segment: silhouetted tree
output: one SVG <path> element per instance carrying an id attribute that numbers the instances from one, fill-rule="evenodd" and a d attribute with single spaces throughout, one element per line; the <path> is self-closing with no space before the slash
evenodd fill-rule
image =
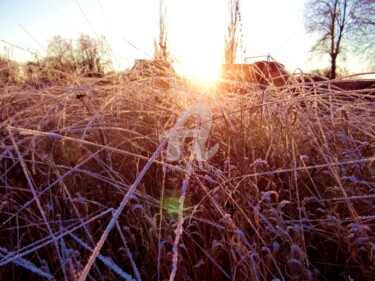
<path id="1" fill-rule="evenodd" d="M 330 57 L 330 64 L 331 64 L 329 76 L 332 80 L 336 77 L 337 59 L 339 55 L 345 58 L 345 52 L 352 50 L 354 54 L 370 54 L 374 52 L 375 32 L 375 4 L 374 0 L 308 0 L 305 6 L 305 12 L 304 16 L 306 32 L 318 35 L 318 40 L 311 50 L 313 54 L 328 54 Z"/>
<path id="2" fill-rule="evenodd" d="M 49 42 L 47 49 L 47 56 L 41 60 L 38 56 L 33 61 L 29 62 L 25 65 L 25 72 L 27 79 L 36 79 L 40 78 L 47 79 L 51 81 L 56 81 L 61 80 L 72 74 L 82 74 L 85 76 L 101 77 L 105 72 L 110 70 L 111 62 L 110 56 L 109 56 L 103 40 L 93 38 L 86 34 L 81 34 L 74 45 L 72 40 L 65 39 L 60 36 L 54 36 Z"/>
<path id="3" fill-rule="evenodd" d="M 173 62 L 172 61 L 171 54 L 168 47 L 168 40 L 167 17 L 167 10 L 164 4 L 164 0 L 160 0 L 159 9 L 159 36 L 158 40 L 154 39 L 154 60 L 159 61 L 163 61 L 169 63 Z"/>
<path id="4" fill-rule="evenodd" d="M 72 74 L 77 72 L 77 64 L 74 51 L 72 40 L 65 39 L 58 35 L 53 37 L 49 42 L 47 49 L 47 55 L 44 59 L 39 62 L 40 67 L 44 68 L 42 71 L 43 77 L 54 81 L 63 79 L 68 74 Z"/>
<path id="5" fill-rule="evenodd" d="M 354 45 L 353 49 L 354 53 L 358 55 L 375 71 L 375 15 L 375 0 L 357 0 L 358 11 L 355 15 L 356 21 L 358 22 L 357 26 L 359 30 L 353 35 L 355 38 L 355 42 L 359 42 L 358 46 Z"/>
<path id="6" fill-rule="evenodd" d="M 96 73 L 104 73 L 107 68 L 109 67 L 110 63 L 110 59 L 106 50 L 105 45 L 103 40 L 99 40 L 91 37 L 85 34 L 81 34 L 78 40 L 76 51 L 76 57 L 77 63 L 80 69 L 80 72 L 86 75 Z"/>
<path id="7" fill-rule="evenodd" d="M 238 33 L 238 29 L 240 22 L 240 0 L 229 0 L 229 23 L 227 28 L 227 32 L 224 39 L 224 58 L 225 64 L 232 64 L 236 61 L 236 57 L 238 48 L 239 40 Z"/>

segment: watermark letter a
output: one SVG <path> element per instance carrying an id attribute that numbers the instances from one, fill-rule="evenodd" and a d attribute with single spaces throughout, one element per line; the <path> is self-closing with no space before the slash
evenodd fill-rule
<path id="1" fill-rule="evenodd" d="M 177 128 L 175 132 L 171 135 L 168 143 L 167 154 L 167 161 L 176 161 L 180 159 L 181 155 L 181 146 L 184 139 L 188 137 L 192 137 L 194 141 L 193 151 L 195 159 L 199 161 L 207 160 L 214 156 L 217 152 L 220 146 L 217 144 L 209 150 L 205 151 L 206 142 L 209 136 L 210 130 L 212 126 L 211 111 L 207 105 L 198 104 L 194 104 L 186 111 L 190 114 L 183 114 L 178 122 L 181 122 L 181 127 L 185 123 L 188 117 L 196 112 L 198 118 L 197 127 L 194 129 L 189 129 Z"/>

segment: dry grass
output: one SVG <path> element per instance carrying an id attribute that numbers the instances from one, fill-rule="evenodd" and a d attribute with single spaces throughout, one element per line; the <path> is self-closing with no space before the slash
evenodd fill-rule
<path id="1" fill-rule="evenodd" d="M 243 95 L 199 88 L 176 77 L 169 91 L 158 90 L 152 77 L 132 81 L 110 78 L 101 83 L 94 79 L 75 77 L 64 83 L 36 89 L 26 84 L 11 84 L 0 91 L 0 280 L 75 280 L 86 276 L 88 280 L 371 280 L 375 271 L 375 221 L 374 210 L 375 196 L 374 161 L 375 119 L 374 92 L 342 91 L 318 83 L 307 88 L 295 83 L 282 88 L 269 87 L 265 92 L 255 89 Z M 165 133 L 171 131 L 189 106 L 195 103 L 207 104 L 212 112 L 212 128 L 206 147 L 220 146 L 219 152 L 206 162 L 198 163 L 191 155 L 189 139 L 185 140 L 182 160 L 171 163 L 165 160 L 167 141 Z M 198 122 L 194 113 L 183 126 L 194 128 Z"/>

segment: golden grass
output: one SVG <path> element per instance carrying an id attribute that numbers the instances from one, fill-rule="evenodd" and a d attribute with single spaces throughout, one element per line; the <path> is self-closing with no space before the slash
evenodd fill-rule
<path id="1" fill-rule="evenodd" d="M 169 91 L 155 86 L 155 77 L 131 80 L 111 77 L 103 79 L 74 77 L 64 82 L 36 89 L 27 84 L 10 84 L 0 92 L 0 280 L 74 280 L 87 275 L 89 280 L 330 280 L 371 280 L 374 272 L 375 182 L 374 151 L 375 123 L 374 90 L 366 92 L 338 90 L 318 82 L 309 87 L 293 82 L 282 88 L 268 87 L 264 92 L 255 88 L 242 95 L 217 89 L 204 89 L 174 76 Z M 171 163 L 166 160 L 167 133 L 171 131 L 189 106 L 196 103 L 208 104 L 212 112 L 212 127 L 206 148 L 219 144 L 219 152 L 205 163 L 198 163 L 191 155 L 191 138 L 185 140 L 181 160 Z M 197 121 L 193 113 L 183 127 L 195 128 Z"/>

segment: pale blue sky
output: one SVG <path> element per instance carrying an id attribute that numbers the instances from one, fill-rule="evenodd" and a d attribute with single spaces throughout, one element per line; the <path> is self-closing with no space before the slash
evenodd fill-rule
<path id="1" fill-rule="evenodd" d="M 144 58 L 146 54 L 153 55 L 153 40 L 157 36 L 159 15 L 159 0 L 13 0 L 0 0 L 0 38 L 18 46 L 39 52 L 43 57 L 49 39 L 56 34 L 71 39 L 77 38 L 79 33 L 86 33 L 95 36 L 105 35 L 116 56 L 118 63 L 124 68 L 131 66 L 135 58 Z M 249 57 L 262 56 L 269 54 L 285 65 L 288 70 L 293 71 L 298 68 L 308 70 L 313 67 L 322 66 L 322 62 L 316 60 L 313 66 L 307 60 L 307 54 L 313 42 L 304 32 L 302 16 L 304 0 L 242 0 L 242 18 L 244 43 Z M 187 74 L 209 78 L 212 68 L 218 68 L 222 57 L 223 38 L 227 21 L 227 0 L 165 0 L 168 11 L 169 35 L 170 47 L 178 62 L 178 66 Z M 12 58 L 26 60 L 31 58 L 29 54 L 0 42 L 1 53 L 7 52 Z M 139 50 L 129 45 L 126 41 L 136 46 Z M 360 71 L 360 67 L 355 67 L 356 71 Z"/>

